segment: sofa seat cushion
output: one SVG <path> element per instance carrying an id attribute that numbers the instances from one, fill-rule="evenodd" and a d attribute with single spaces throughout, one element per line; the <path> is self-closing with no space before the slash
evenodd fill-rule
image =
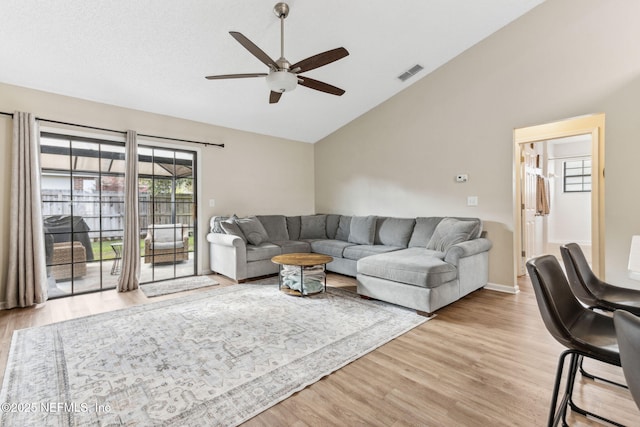
<path id="1" fill-rule="evenodd" d="M 356 261 L 364 257 L 399 250 L 404 248 L 398 246 L 376 245 L 354 245 L 346 248 L 343 253 L 343 257 L 349 259 Z"/>
<path id="2" fill-rule="evenodd" d="M 331 256 L 337 258 L 342 258 L 344 250 L 349 247 L 355 244 L 338 240 L 315 240 L 310 242 L 312 252 Z"/>
<path id="3" fill-rule="evenodd" d="M 277 245 L 270 243 L 263 243 L 259 245 L 247 245 L 247 251 L 246 253 L 247 261 L 253 261 L 268 260 L 272 258 L 277 255 L 281 255 L 281 247 Z"/>
<path id="4" fill-rule="evenodd" d="M 357 263 L 357 273 L 401 283 L 428 288 L 433 288 L 456 279 L 457 275 L 456 267 L 443 261 L 444 253 L 423 248 L 410 248 L 371 256 L 360 259 Z"/>
<path id="5" fill-rule="evenodd" d="M 271 242 L 280 247 L 282 254 L 295 253 L 308 253 L 311 251 L 311 247 L 309 243 L 305 241 L 296 241 L 287 240 L 283 241 L 277 241 Z"/>

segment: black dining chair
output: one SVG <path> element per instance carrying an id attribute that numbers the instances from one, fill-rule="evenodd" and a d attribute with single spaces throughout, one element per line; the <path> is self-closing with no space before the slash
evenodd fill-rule
<path id="1" fill-rule="evenodd" d="M 585 357 L 616 366 L 620 366 L 620 358 L 613 318 L 584 307 L 576 298 L 558 261 L 554 256 L 546 255 L 529 260 L 526 264 L 534 290 L 539 310 L 546 328 L 556 340 L 567 348 L 559 358 L 548 421 L 548 426 L 556 426 L 561 419 L 565 427 L 567 408 L 588 417 L 592 417 L 621 427 L 621 424 L 581 408 L 572 400 L 574 385 L 580 358 Z M 565 392 L 558 407 L 559 391 L 567 356 L 570 356 Z"/>
<path id="2" fill-rule="evenodd" d="M 640 409 L 640 318 L 628 312 L 621 310 L 617 310 L 613 316 L 619 347 L 620 356 L 623 372 L 632 396 L 639 409 Z"/>
<path id="3" fill-rule="evenodd" d="M 631 289 L 617 286 L 607 283 L 601 280 L 594 274 L 589 265 L 580 246 L 575 243 L 568 243 L 560 247 L 561 254 L 563 259 L 569 283 L 574 294 L 581 302 L 590 308 L 599 309 L 612 312 L 619 309 L 627 311 L 640 316 L 640 290 Z"/>
<path id="4" fill-rule="evenodd" d="M 569 243 L 561 246 L 560 250 L 571 289 L 578 300 L 592 309 L 598 309 L 610 312 L 620 309 L 630 312 L 636 315 L 640 315 L 640 290 L 631 289 L 613 285 L 599 279 L 592 271 L 580 246 L 575 243 Z M 621 384 L 602 377 L 597 376 L 584 370 L 581 358 L 579 362 L 579 369 L 582 375 L 593 380 L 598 380 L 620 386 Z"/>

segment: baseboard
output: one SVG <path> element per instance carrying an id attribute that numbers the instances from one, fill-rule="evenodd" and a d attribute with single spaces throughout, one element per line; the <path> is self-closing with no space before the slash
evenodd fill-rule
<path id="1" fill-rule="evenodd" d="M 519 288 L 516 284 L 514 287 L 510 286 L 497 284 L 493 283 L 486 283 L 488 284 L 484 286 L 484 289 L 500 292 L 512 294 L 516 294 L 520 292 Z"/>

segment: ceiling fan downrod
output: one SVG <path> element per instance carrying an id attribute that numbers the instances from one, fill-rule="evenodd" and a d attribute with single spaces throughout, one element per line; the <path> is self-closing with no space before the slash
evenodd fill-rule
<path id="1" fill-rule="evenodd" d="M 290 65 L 284 56 L 284 20 L 288 15 L 290 10 L 288 4 L 282 2 L 278 2 L 274 7 L 274 14 L 280 19 L 281 33 L 281 41 L 280 45 L 281 49 L 281 55 L 278 61 L 278 66 L 282 69 L 289 70 L 289 65 Z"/>

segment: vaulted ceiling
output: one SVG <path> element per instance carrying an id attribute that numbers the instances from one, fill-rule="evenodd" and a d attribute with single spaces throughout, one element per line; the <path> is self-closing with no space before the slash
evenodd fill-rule
<path id="1" fill-rule="evenodd" d="M 344 89 L 346 93 L 340 97 L 300 87 L 284 95 L 278 104 L 268 104 L 269 91 L 263 78 L 205 81 L 205 75 L 219 74 L 268 72 L 267 68 L 229 35 L 229 31 L 241 32 L 275 60 L 280 56 L 280 22 L 272 11 L 276 1 L 252 0 L 113 0 L 107 1 L 65 0 L 4 0 L 0 6 L 0 59 L 0 82 L 37 89 L 94 101 L 305 142 L 316 142 L 391 97 L 542 2 L 538 0 L 404 0 L 394 2 L 378 0 L 289 0 L 290 13 L 285 22 L 285 56 L 291 63 L 342 45 L 351 53 L 346 58 L 306 73 L 310 77 Z M 425 69 L 404 83 L 396 77 L 417 63 Z"/>

